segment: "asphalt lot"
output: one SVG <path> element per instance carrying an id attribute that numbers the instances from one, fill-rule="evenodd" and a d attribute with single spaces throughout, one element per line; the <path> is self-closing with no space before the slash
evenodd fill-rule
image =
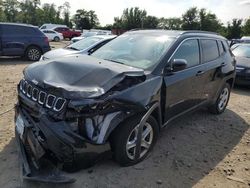
<path id="1" fill-rule="evenodd" d="M 163 131 L 153 151 L 146 160 L 139 164 L 131 167 L 119 167 L 112 159 L 111 153 L 106 153 L 101 161 L 93 167 L 89 169 L 70 174 L 69 175 L 76 178 L 77 182 L 71 185 L 54 185 L 22 182 L 19 174 L 20 170 L 18 160 L 18 154 L 14 136 L 14 124 L 13 120 L 14 114 L 12 108 L 16 101 L 16 85 L 21 78 L 23 69 L 32 63 L 19 58 L 6 58 L 0 57 L 0 114 L 10 109 L 8 113 L 0 115 L 0 188 L 27 187 L 36 187 L 40 188 L 45 187 L 68 187 L 72 188 L 79 187 L 169 187 L 173 188 L 186 187 L 224 187 L 228 188 L 243 187 L 250 187 L 250 89 L 241 87 L 234 88 L 232 92 L 230 101 L 227 110 L 223 114 L 218 116 L 212 115 L 205 110 L 201 110 L 182 117 L 172 123 L 171 126 Z M 59 43 L 51 43 L 52 49 L 66 45 L 69 42 L 61 42 Z"/>

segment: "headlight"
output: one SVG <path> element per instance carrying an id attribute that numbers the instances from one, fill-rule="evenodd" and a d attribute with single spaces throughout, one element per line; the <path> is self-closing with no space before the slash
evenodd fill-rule
<path id="1" fill-rule="evenodd" d="M 41 56 L 40 61 L 44 61 L 50 59 L 45 57 L 46 56 Z"/>

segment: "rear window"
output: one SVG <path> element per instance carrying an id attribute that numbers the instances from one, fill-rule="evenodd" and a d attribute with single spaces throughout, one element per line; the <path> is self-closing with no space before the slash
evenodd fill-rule
<path id="1" fill-rule="evenodd" d="M 218 58 L 219 57 L 219 53 L 217 44 L 216 40 L 205 39 L 206 40 L 202 39 L 204 40 L 201 40 L 201 44 L 203 53 L 202 52 L 203 56 L 204 62 L 207 62 L 212 61 Z"/>
<path id="2" fill-rule="evenodd" d="M 36 35 L 38 33 L 35 28 L 22 26 L 10 25 L 2 25 L 2 31 L 3 35 Z"/>

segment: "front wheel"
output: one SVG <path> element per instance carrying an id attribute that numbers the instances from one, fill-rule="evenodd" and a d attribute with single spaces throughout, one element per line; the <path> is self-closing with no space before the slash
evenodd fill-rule
<path id="1" fill-rule="evenodd" d="M 137 117 L 129 119 L 120 125 L 112 134 L 111 143 L 111 147 L 114 153 L 114 159 L 122 166 L 128 166 L 133 165 L 140 162 L 141 161 L 146 157 L 153 147 L 157 139 L 159 132 L 159 128 L 156 120 L 151 116 L 148 119 L 144 125 L 142 125 L 142 130 L 140 135 L 139 127 L 139 123 L 141 118 L 141 116 L 137 116 Z M 139 146 L 137 143 L 139 137 L 140 138 L 140 142 Z"/>
<path id="2" fill-rule="evenodd" d="M 38 61 L 40 58 L 42 54 L 41 50 L 37 47 L 33 46 L 29 47 L 26 51 L 26 58 L 31 61 Z"/>
<path id="3" fill-rule="evenodd" d="M 225 83 L 221 90 L 219 95 L 216 101 L 213 105 L 209 107 L 209 111 L 214 114 L 220 114 L 224 112 L 226 108 L 229 101 L 231 89 L 230 85 L 227 83 Z"/>

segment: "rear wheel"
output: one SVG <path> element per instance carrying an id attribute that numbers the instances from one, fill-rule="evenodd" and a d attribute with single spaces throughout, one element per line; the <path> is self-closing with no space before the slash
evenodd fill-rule
<path id="1" fill-rule="evenodd" d="M 59 42 L 60 40 L 61 39 L 57 36 L 55 36 L 54 39 L 55 42 Z"/>
<path id="2" fill-rule="evenodd" d="M 231 89 L 230 85 L 227 83 L 225 83 L 225 84 L 222 88 L 218 97 L 216 101 L 213 105 L 209 107 L 209 111 L 214 114 L 220 114 L 224 112 L 226 108 L 229 101 Z"/>
<path id="3" fill-rule="evenodd" d="M 41 50 L 37 47 L 35 46 L 30 46 L 32 47 L 28 47 L 28 49 L 26 51 L 26 58 L 31 61 L 38 61 L 40 58 L 42 54 Z"/>
<path id="4" fill-rule="evenodd" d="M 133 165 L 141 161 L 146 157 L 153 147 L 157 139 L 159 133 L 159 129 L 158 125 L 156 121 L 153 117 L 150 116 L 147 121 L 142 127 L 141 135 L 138 134 L 140 134 L 139 127 L 139 123 L 141 119 L 141 115 L 136 117 L 132 119 L 129 119 L 120 125 L 112 134 L 111 143 L 111 147 L 114 153 L 114 157 L 117 162 L 122 166 L 128 166 Z M 140 145 L 137 144 L 137 142 L 140 137 Z M 135 154 L 138 149 L 139 153 L 137 155 Z"/>

